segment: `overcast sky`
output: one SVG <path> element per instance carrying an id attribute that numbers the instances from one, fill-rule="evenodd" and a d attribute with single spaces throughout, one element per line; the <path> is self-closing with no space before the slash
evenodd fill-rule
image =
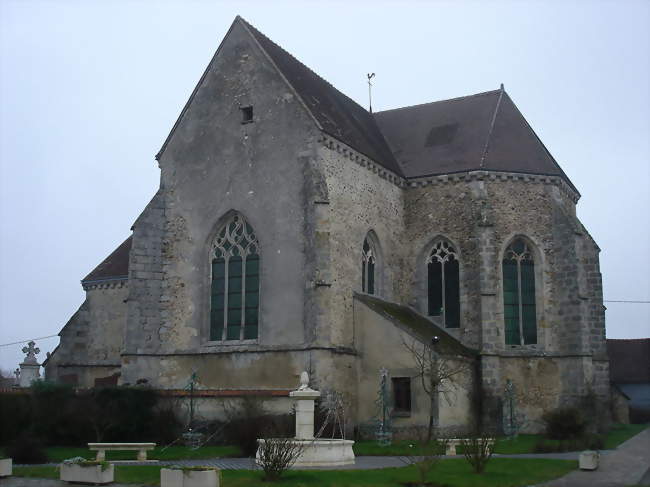
<path id="1" fill-rule="evenodd" d="M 650 1 L 584 2 L 333 2 L 118 2 L 1 0 L 0 5 L 0 344 L 58 333 L 85 298 L 79 281 L 130 234 L 130 227 L 158 187 L 159 173 L 154 157 L 234 17 L 239 14 L 353 99 L 367 107 L 366 72 L 376 72 L 373 100 L 375 111 L 493 90 L 501 83 L 581 193 L 577 214 L 600 246 L 605 300 L 650 300 L 649 188 L 650 184 Z M 607 337 L 614 338 L 650 337 L 650 305 L 607 303 Z M 14 370 L 21 358 L 20 345 L 0 347 L 0 368 Z M 58 338 L 39 340 L 41 359 L 58 344 Z"/>

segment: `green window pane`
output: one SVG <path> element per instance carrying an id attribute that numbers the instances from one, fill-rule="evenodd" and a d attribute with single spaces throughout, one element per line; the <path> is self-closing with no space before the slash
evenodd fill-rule
<path id="1" fill-rule="evenodd" d="M 445 263 L 444 273 L 445 279 L 445 326 L 449 328 L 458 328 L 460 325 L 460 304 L 459 281 L 459 262 L 453 257 Z"/>
<path id="2" fill-rule="evenodd" d="M 441 316 L 443 303 L 442 302 L 442 266 L 440 262 L 435 260 L 428 264 L 428 315 L 433 316 Z"/>
<path id="3" fill-rule="evenodd" d="M 375 267 L 374 263 L 369 261 L 367 265 L 368 269 L 368 291 L 366 291 L 370 294 L 374 294 L 375 290 L 374 289 L 374 273 Z"/>
<path id="4" fill-rule="evenodd" d="M 240 338 L 240 334 L 242 311 L 242 286 L 243 282 L 242 275 L 242 271 L 243 263 L 241 257 L 237 256 L 232 256 L 228 263 L 228 300 L 227 321 L 226 340 L 236 340 Z"/>
<path id="5" fill-rule="evenodd" d="M 246 325 L 244 329 L 244 339 L 257 339 L 258 335 L 258 326 L 256 325 Z"/>
<path id="6" fill-rule="evenodd" d="M 522 306 L 522 320 L 524 340 L 525 344 L 537 344 L 536 314 L 535 304 L 532 305 L 526 305 Z"/>
<path id="7" fill-rule="evenodd" d="M 503 261 L 504 312 L 505 330 L 505 343 L 508 345 L 517 345 L 521 344 L 519 328 L 519 297 L 517 267 L 516 261 L 509 259 Z"/>
<path id="8" fill-rule="evenodd" d="M 212 262 L 211 304 L 210 321 L 210 340 L 221 340 L 223 331 L 224 319 L 225 263 L 224 258 L 216 258 Z"/>

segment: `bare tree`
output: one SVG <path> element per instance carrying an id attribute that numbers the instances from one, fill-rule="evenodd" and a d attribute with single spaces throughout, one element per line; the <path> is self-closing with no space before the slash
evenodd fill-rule
<path id="1" fill-rule="evenodd" d="M 450 404 L 449 396 L 458 385 L 455 381 L 456 376 L 470 370 L 470 365 L 463 357 L 442 355 L 435 349 L 441 339 L 437 336 L 433 336 L 430 342 L 413 340 L 409 343 L 403 340 L 404 345 L 411 355 L 416 365 L 422 386 L 429 399 L 429 420 L 427 434 L 427 442 L 438 436 L 437 432 L 438 422 L 438 397 L 442 393 Z"/>

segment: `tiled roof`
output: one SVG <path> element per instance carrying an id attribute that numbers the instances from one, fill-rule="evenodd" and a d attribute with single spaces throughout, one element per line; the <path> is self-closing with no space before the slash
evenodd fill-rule
<path id="1" fill-rule="evenodd" d="M 610 363 L 610 377 L 611 381 L 619 384 L 632 383 L 650 383 L 650 338 L 642 339 L 607 339 L 607 347 Z"/>
<path id="2" fill-rule="evenodd" d="M 80 282 L 87 284 L 109 280 L 124 279 L 128 278 L 128 271 L 129 255 L 132 243 L 132 237 L 130 236 L 121 244 L 91 272 Z"/>
<path id="3" fill-rule="evenodd" d="M 575 189 L 568 178 L 534 132 L 505 91 L 500 89 L 469 96 L 374 113 L 374 117 L 387 140 L 406 177 L 413 178 L 441 174 L 446 174 L 479 170 L 525 173 L 563 177 Z"/>

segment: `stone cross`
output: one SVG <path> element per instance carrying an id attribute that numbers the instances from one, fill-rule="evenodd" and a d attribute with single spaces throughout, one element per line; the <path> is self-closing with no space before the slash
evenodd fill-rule
<path id="1" fill-rule="evenodd" d="M 22 352 L 26 354 L 26 356 L 23 363 L 30 364 L 37 364 L 36 354 L 40 354 L 40 349 L 35 347 L 35 341 L 30 341 L 26 347 L 23 347 Z"/>

